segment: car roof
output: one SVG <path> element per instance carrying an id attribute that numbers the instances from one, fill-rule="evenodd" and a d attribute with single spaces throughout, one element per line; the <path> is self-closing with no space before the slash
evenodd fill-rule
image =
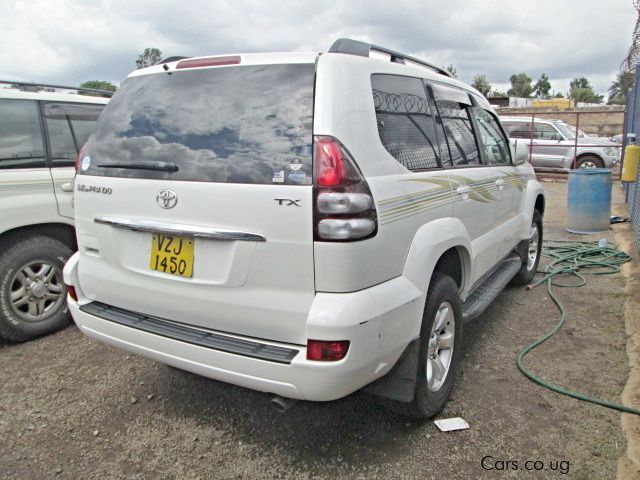
<path id="1" fill-rule="evenodd" d="M 503 122 L 507 121 L 512 122 L 531 122 L 531 117 L 525 116 L 500 116 L 500 120 Z M 561 122 L 560 120 L 552 120 L 536 117 L 533 122 L 542 122 L 546 123 Z"/>
<path id="2" fill-rule="evenodd" d="M 107 104 L 110 99 L 102 97 L 85 95 L 81 95 L 73 91 L 58 91 L 52 92 L 40 90 L 35 92 L 19 90 L 15 88 L 0 88 L 0 99 L 14 99 L 37 100 L 95 104 Z"/>
<path id="3" fill-rule="evenodd" d="M 239 64 L 215 66 L 193 67 L 188 70 L 215 68 L 227 68 L 231 66 L 293 64 L 314 64 L 320 55 L 339 55 L 345 59 L 351 59 L 355 62 L 367 61 L 388 64 L 398 71 L 413 76 L 419 76 L 455 87 L 460 88 L 478 97 L 483 106 L 490 108 L 489 103 L 481 93 L 469 85 L 449 76 L 444 75 L 422 65 L 409 61 L 403 64 L 393 62 L 380 56 L 364 57 L 342 53 L 322 52 L 274 52 L 270 53 L 246 53 L 240 54 L 234 53 L 183 58 L 136 70 L 130 73 L 127 78 L 153 74 L 166 74 L 174 72 L 179 62 L 187 60 L 194 60 L 210 58 L 233 57 L 240 57 Z"/>
<path id="4" fill-rule="evenodd" d="M 318 56 L 318 52 L 275 52 L 273 53 L 246 53 L 242 54 L 232 53 L 216 55 L 209 55 L 194 57 L 183 58 L 179 60 L 159 64 L 136 70 L 130 73 L 127 78 L 160 73 L 166 73 L 175 71 L 178 63 L 187 60 L 194 60 L 210 58 L 233 57 L 240 57 L 240 61 L 239 65 L 243 66 L 252 65 L 285 64 L 303 64 L 307 63 L 314 64 Z M 207 66 L 201 67 L 188 68 L 190 70 L 216 68 L 226 68 L 229 66 Z M 236 66 L 239 64 L 229 65 L 230 66 Z"/>

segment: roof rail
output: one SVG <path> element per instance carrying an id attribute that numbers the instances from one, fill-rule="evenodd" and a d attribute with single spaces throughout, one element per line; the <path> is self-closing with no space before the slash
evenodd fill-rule
<path id="1" fill-rule="evenodd" d="M 75 90 L 79 92 L 84 92 L 97 93 L 111 97 L 114 93 L 113 91 L 100 89 L 86 88 L 77 87 L 61 85 L 46 84 L 40 83 L 34 83 L 18 81 L 10 81 L 0 80 L 0 84 L 6 84 L 15 85 L 22 89 L 22 87 L 41 87 L 46 88 Z"/>
<path id="2" fill-rule="evenodd" d="M 391 62 L 405 64 L 406 60 L 426 67 L 446 76 L 451 77 L 451 75 L 444 69 L 428 62 L 387 48 L 352 39 L 344 38 L 340 38 L 333 43 L 328 51 L 331 53 L 341 53 L 354 55 L 368 57 L 371 50 L 388 54 L 391 58 Z"/>

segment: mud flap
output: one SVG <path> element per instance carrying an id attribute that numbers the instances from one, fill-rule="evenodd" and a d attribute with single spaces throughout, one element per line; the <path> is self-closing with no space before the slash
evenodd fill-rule
<path id="1" fill-rule="evenodd" d="M 391 370 L 384 376 L 361 389 L 369 394 L 402 402 L 409 402 L 413 401 L 415 394 L 418 367 L 419 351 L 419 338 L 415 338 L 407 347 Z"/>
<path id="2" fill-rule="evenodd" d="M 527 239 L 525 240 L 521 240 L 518 244 L 514 250 L 520 257 L 521 259 L 523 264 L 527 264 L 528 258 L 528 254 L 529 240 Z"/>

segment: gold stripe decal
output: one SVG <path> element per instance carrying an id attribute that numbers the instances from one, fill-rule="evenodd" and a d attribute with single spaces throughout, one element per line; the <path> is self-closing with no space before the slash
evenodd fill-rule
<path id="1" fill-rule="evenodd" d="M 453 201 L 453 190 L 462 185 L 468 185 L 471 189 L 469 199 L 483 203 L 490 203 L 499 199 L 494 196 L 498 191 L 494 178 L 485 179 L 477 181 L 465 176 L 456 175 L 434 176 L 426 178 L 402 179 L 401 181 L 433 184 L 435 187 L 408 194 L 387 198 L 378 202 L 381 223 L 386 224 L 407 218 L 445 205 Z M 526 183 L 530 180 L 535 178 L 535 175 L 527 174 L 510 173 L 498 171 L 497 178 L 504 179 L 504 188 L 514 188 L 523 192 Z"/>

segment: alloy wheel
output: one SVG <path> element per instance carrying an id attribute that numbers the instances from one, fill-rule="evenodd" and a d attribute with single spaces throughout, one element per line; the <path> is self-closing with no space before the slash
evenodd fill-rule
<path id="1" fill-rule="evenodd" d="M 453 356 L 455 329 L 455 317 L 453 307 L 447 302 L 443 302 L 437 310 L 428 342 L 426 373 L 428 387 L 430 391 L 435 392 L 439 390 L 445 382 L 450 368 Z"/>
<path id="2" fill-rule="evenodd" d="M 33 261 L 18 269 L 10 282 L 10 306 L 14 314 L 22 320 L 30 322 L 37 322 L 43 320 L 56 312 L 65 299 L 66 290 L 62 281 L 62 273 L 55 265 L 42 261 Z"/>

